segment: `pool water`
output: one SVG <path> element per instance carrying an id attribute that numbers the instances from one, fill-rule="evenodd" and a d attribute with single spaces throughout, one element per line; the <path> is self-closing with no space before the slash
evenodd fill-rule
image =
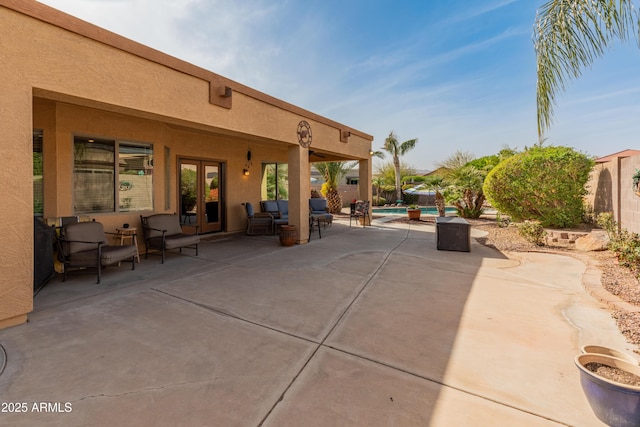
<path id="1" fill-rule="evenodd" d="M 380 208 L 373 208 L 373 214 L 407 214 L 407 207 L 382 207 Z M 421 207 L 420 209 L 422 213 L 433 215 L 437 215 L 438 213 L 437 208 L 433 207 Z M 448 207 L 444 210 L 449 213 L 456 212 L 456 209 L 452 207 Z"/>

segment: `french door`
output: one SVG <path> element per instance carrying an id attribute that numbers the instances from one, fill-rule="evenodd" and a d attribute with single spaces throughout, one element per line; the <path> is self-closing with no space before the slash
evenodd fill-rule
<path id="1" fill-rule="evenodd" d="M 181 214 L 181 221 L 186 224 L 199 225 L 199 231 L 204 233 L 222 231 L 223 227 L 224 201 L 224 163 L 206 160 L 186 159 L 179 159 L 179 207 Z"/>

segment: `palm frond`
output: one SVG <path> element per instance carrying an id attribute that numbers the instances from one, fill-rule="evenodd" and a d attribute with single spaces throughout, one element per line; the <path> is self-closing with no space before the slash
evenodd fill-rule
<path id="1" fill-rule="evenodd" d="M 358 161 L 350 161 L 348 162 L 326 162 L 314 163 L 314 166 L 323 177 L 328 184 L 329 188 L 337 189 L 339 181 L 345 176 L 347 172 L 357 165 Z"/>
<path id="2" fill-rule="evenodd" d="M 583 69 L 591 66 L 594 60 L 602 55 L 617 40 L 627 41 L 638 29 L 638 16 L 634 9 L 632 0 L 551 0 L 541 6 L 538 11 L 534 28 L 534 45 L 537 57 L 537 114 L 539 139 L 543 138 L 544 131 L 550 127 L 557 93 L 566 89 L 567 82 L 580 76 Z"/>

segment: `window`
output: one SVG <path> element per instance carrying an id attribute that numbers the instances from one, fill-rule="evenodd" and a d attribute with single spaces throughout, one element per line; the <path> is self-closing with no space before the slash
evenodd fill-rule
<path id="1" fill-rule="evenodd" d="M 74 142 L 74 213 L 98 213 L 148 211 L 153 209 L 153 187 L 152 183 L 153 161 L 153 149 L 151 145 L 145 144 L 139 144 L 82 137 L 75 137 Z"/>
<path id="2" fill-rule="evenodd" d="M 288 164 L 276 163 L 264 163 L 262 169 L 262 189 L 261 194 L 262 200 L 267 200 L 288 199 Z"/>
<path id="3" fill-rule="evenodd" d="M 43 173 L 43 131 L 35 128 L 33 131 L 33 200 L 34 216 L 42 216 L 44 211 L 44 196 Z"/>

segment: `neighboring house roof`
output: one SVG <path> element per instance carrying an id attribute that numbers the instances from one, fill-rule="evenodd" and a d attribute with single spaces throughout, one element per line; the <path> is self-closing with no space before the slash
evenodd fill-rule
<path id="1" fill-rule="evenodd" d="M 439 167 L 439 168 L 430 172 L 424 174 L 424 176 L 430 176 L 437 175 L 439 176 L 446 175 L 446 173 L 450 170 L 447 168 L 443 167 Z"/>
<path id="2" fill-rule="evenodd" d="M 640 150 L 636 150 L 628 149 L 599 158 L 594 161 L 597 163 L 605 163 L 610 161 L 614 159 L 615 158 L 621 158 L 630 157 L 638 155 L 640 155 Z"/>

